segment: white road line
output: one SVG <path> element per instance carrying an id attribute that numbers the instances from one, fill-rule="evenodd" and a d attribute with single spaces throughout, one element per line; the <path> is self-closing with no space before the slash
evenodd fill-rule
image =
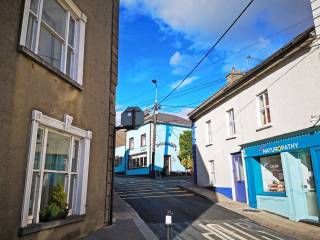
<path id="1" fill-rule="evenodd" d="M 227 236 L 228 238 L 235 239 L 246 240 L 248 239 L 244 238 L 238 234 L 234 232 L 230 231 L 226 228 L 217 224 L 207 224 L 208 227 L 212 229 L 216 229 L 217 231 L 221 231 L 218 233 L 225 235 L 223 236 Z"/>
<path id="2" fill-rule="evenodd" d="M 283 238 L 279 237 L 265 231 L 259 230 L 251 230 L 252 231 L 259 233 L 259 232 L 266 235 L 270 236 L 273 238 L 269 238 L 266 236 L 260 236 L 263 237 L 265 239 L 269 240 L 273 240 L 275 237 L 275 239 L 284 240 Z M 246 222 L 242 223 L 234 223 L 241 228 L 246 229 L 244 230 L 249 230 L 251 229 L 249 229 L 250 223 Z M 251 223 L 251 226 L 252 225 L 256 225 L 254 226 L 259 227 L 261 226 L 254 224 L 256 223 Z M 246 227 L 242 225 L 245 224 L 246 226 Z"/>
<path id="3" fill-rule="evenodd" d="M 217 239 L 213 239 L 210 235 L 214 235 L 218 237 L 219 239 L 224 240 L 233 240 L 229 238 L 226 238 L 215 231 L 213 229 L 209 228 L 202 224 L 199 224 L 198 226 L 206 230 L 208 232 L 206 233 L 202 233 L 203 236 L 207 239 L 211 240 L 215 240 Z"/>
<path id="4" fill-rule="evenodd" d="M 227 223 L 222 223 L 226 226 L 228 226 L 228 227 L 233 229 L 239 232 L 244 235 L 249 237 L 255 240 L 260 240 L 254 236 L 243 231 Z M 241 239 L 242 239 L 246 240 L 245 239 L 241 237 Z"/>
<path id="5" fill-rule="evenodd" d="M 149 196 L 133 197 L 120 197 L 123 199 L 128 199 L 126 200 L 134 199 L 149 198 L 155 198 L 170 197 L 187 197 L 194 196 L 194 194 L 184 194 L 182 195 L 163 195 Z"/>

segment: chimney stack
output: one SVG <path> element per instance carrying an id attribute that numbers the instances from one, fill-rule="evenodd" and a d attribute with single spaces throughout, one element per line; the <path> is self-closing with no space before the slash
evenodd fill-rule
<path id="1" fill-rule="evenodd" d="M 317 38 L 317 42 L 320 44 L 320 12 L 320 0 L 310 0 L 312 12 L 314 22 L 315 30 Z"/>
<path id="2" fill-rule="evenodd" d="M 230 84 L 242 77 L 245 74 L 239 70 L 237 72 L 235 68 L 236 67 L 233 67 L 230 73 L 226 76 L 228 84 Z"/>

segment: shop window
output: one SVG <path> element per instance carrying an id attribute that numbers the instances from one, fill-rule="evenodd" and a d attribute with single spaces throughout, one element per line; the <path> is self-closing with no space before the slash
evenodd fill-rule
<path id="1" fill-rule="evenodd" d="M 262 157 L 260 158 L 261 170 L 262 177 L 263 191 L 267 193 L 285 193 L 285 186 L 284 177 L 280 154 L 276 155 L 266 157 Z"/>
<path id="2" fill-rule="evenodd" d="M 129 156 L 128 167 L 130 169 L 141 168 L 145 168 L 147 165 L 147 156 L 145 155 L 140 155 L 138 156 Z"/>
<path id="3" fill-rule="evenodd" d="M 83 66 L 83 56 L 85 36 L 85 27 L 86 17 L 76 6 L 71 0 L 26 0 L 25 3 L 24 14 L 20 44 L 36 54 L 48 64 L 64 73 L 66 75 L 80 84 L 82 84 Z"/>
<path id="4" fill-rule="evenodd" d="M 267 90 L 262 93 L 258 95 L 257 96 L 258 115 L 258 119 L 259 127 L 262 127 L 271 123 L 271 119 L 269 101 L 268 92 Z"/>
<path id="5" fill-rule="evenodd" d="M 58 189 L 65 192 L 65 201 L 66 207 L 63 211 L 68 215 L 80 215 L 85 214 L 85 210 L 87 185 L 90 143 L 91 139 L 91 132 L 77 128 L 71 125 L 73 117 L 65 115 L 65 122 L 45 116 L 41 112 L 34 110 L 32 114 L 32 125 L 29 150 L 28 159 L 28 164 L 26 176 L 21 227 L 26 227 L 27 225 L 49 220 L 44 213 L 48 210 L 52 193 Z"/>

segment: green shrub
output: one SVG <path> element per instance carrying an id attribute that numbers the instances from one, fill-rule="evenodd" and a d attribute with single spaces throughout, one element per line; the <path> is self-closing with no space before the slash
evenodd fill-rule
<path id="1" fill-rule="evenodd" d="M 50 221 L 65 218 L 68 214 L 68 210 L 66 201 L 67 197 L 66 193 L 64 192 L 64 188 L 62 184 L 58 184 L 58 185 L 54 187 L 50 193 L 49 198 L 48 206 L 45 207 L 40 210 L 39 218 L 40 216 L 40 221 Z"/>

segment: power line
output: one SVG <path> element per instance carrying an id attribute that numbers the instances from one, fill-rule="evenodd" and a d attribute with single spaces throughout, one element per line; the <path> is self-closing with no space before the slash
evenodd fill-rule
<path id="1" fill-rule="evenodd" d="M 198 67 L 205 59 L 214 49 L 220 42 L 231 29 L 236 23 L 240 18 L 246 11 L 254 1 L 255 0 L 251 0 L 238 16 L 227 29 L 220 37 L 215 43 L 203 57 L 195 66 L 187 75 L 166 97 L 162 100 L 161 100 L 159 104 L 160 104 L 163 102 L 178 88 Z"/>
<path id="2" fill-rule="evenodd" d="M 295 27 L 313 18 L 309 17 L 307 17 L 300 21 L 290 25 L 278 31 L 267 36 L 262 38 L 263 40 L 267 40 L 272 38 L 278 35 Z M 242 48 L 236 51 L 231 54 L 232 56 L 236 55 L 241 52 L 245 50 L 253 47 L 260 44 L 261 43 L 261 39 L 257 41 L 253 42 Z M 144 96 L 147 94 L 145 93 L 153 92 L 154 90 L 155 89 L 151 89 L 141 93 L 134 96 L 132 96 L 121 101 L 126 101 Z M 172 82 L 168 82 L 170 83 L 166 83 L 159 86 L 159 88 L 172 84 Z M 217 61 L 215 62 L 211 62 L 212 64 L 216 64 L 220 62 L 221 61 Z M 206 69 L 208 67 L 204 68 L 197 69 L 197 71 Z M 143 103 L 151 101 L 152 100 L 144 100 Z M 211 59 L 209 58 L 208 58 L 209 60 Z"/>

